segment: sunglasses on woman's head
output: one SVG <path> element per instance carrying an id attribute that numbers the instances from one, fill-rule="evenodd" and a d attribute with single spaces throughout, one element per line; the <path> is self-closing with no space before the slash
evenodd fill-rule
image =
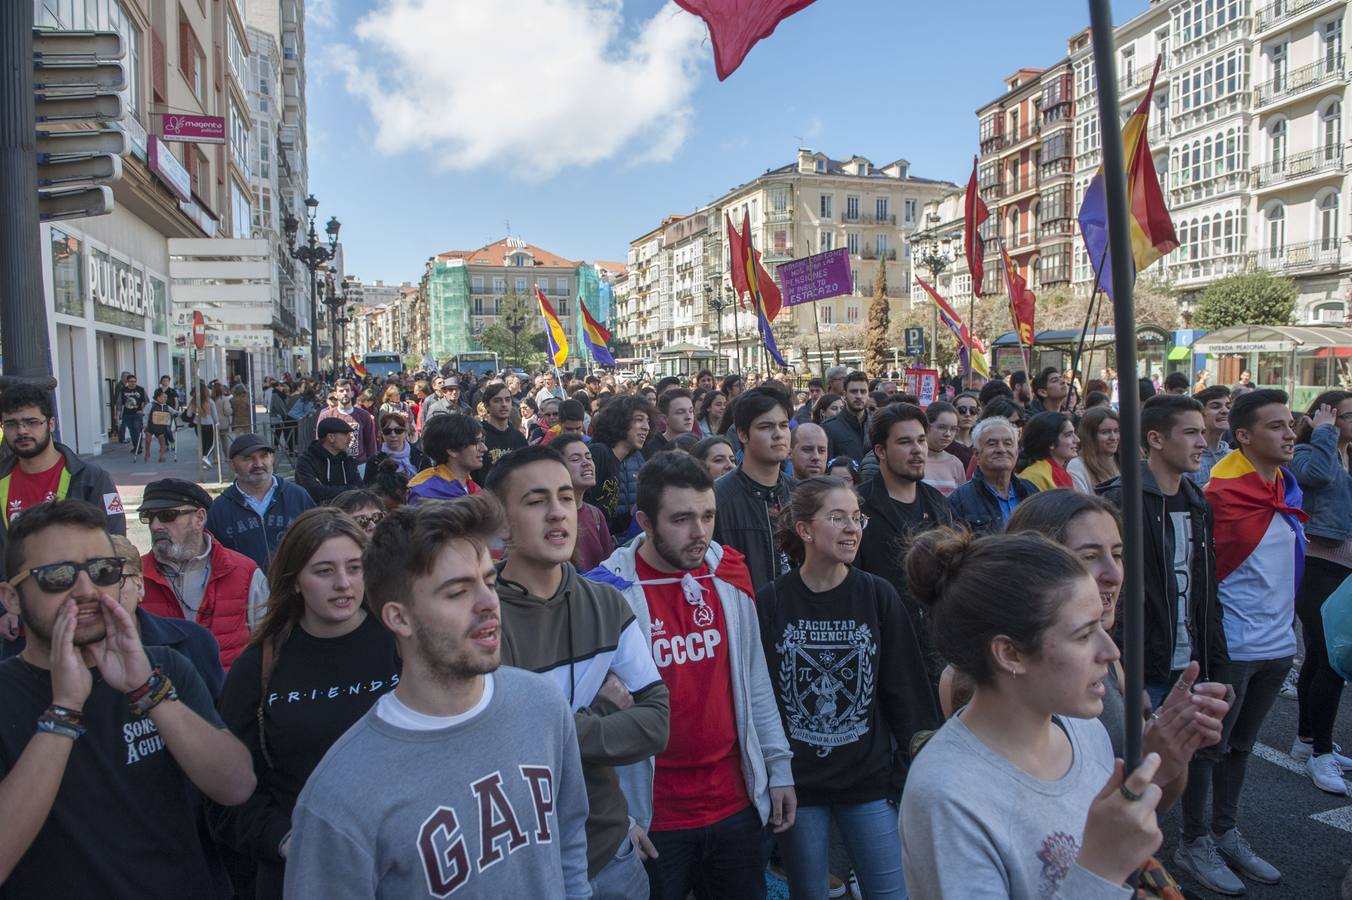
<path id="1" fill-rule="evenodd" d="M 11 587 L 16 587 L 30 574 L 43 592 L 58 593 L 72 589 L 81 571 L 85 572 L 95 586 L 109 587 L 120 583 L 123 578 L 124 557 L 94 557 L 82 563 L 71 561 L 57 562 L 30 569 L 10 581 Z"/>

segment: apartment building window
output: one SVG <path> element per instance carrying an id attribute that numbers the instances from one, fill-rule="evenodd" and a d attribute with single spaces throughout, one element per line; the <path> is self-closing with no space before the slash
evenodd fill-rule
<path id="1" fill-rule="evenodd" d="M 1051 135 L 1043 140 L 1041 144 L 1041 164 L 1046 165 L 1070 157 L 1070 147 L 1069 136 L 1064 130 Z"/>
<path id="2" fill-rule="evenodd" d="M 1267 249 L 1274 254 L 1280 254 L 1284 247 L 1285 239 L 1285 226 L 1286 220 L 1284 204 L 1277 200 L 1265 213 L 1265 224 L 1267 240 Z"/>
<path id="3" fill-rule="evenodd" d="M 569 293 L 569 280 L 565 277 L 555 277 L 555 284 L 556 290 L 559 294 L 566 295 Z"/>
<path id="4" fill-rule="evenodd" d="M 1081 153 L 1095 151 L 1100 148 L 1100 138 L 1099 121 L 1097 115 L 1087 115 L 1079 118 L 1076 123 L 1076 146 Z"/>
<path id="5" fill-rule="evenodd" d="M 1134 84 L 1135 76 L 1135 58 L 1134 47 L 1128 47 L 1122 51 L 1120 65 L 1122 82 L 1128 86 Z"/>
<path id="6" fill-rule="evenodd" d="M 1324 57 L 1326 70 L 1340 69 L 1343 47 L 1343 24 L 1340 10 L 1339 17 L 1323 24 L 1321 29 L 1324 47 Z"/>
<path id="7" fill-rule="evenodd" d="M 846 324 L 852 324 L 858 322 L 859 318 L 860 309 L 857 305 L 851 304 L 846 306 Z"/>
<path id="8" fill-rule="evenodd" d="M 826 165 L 825 160 L 821 159 L 816 159 L 814 169 L 818 173 L 824 173 L 826 170 Z"/>
<path id="9" fill-rule="evenodd" d="M 984 142 L 995 137 L 1000 133 L 997 130 L 997 117 L 994 115 L 989 115 L 980 119 L 979 126 L 979 141 Z"/>
<path id="10" fill-rule="evenodd" d="M 787 231 L 783 229 L 778 229 L 773 232 L 772 237 L 773 247 L 777 255 L 785 255 L 788 249 L 787 240 Z"/>
<path id="11" fill-rule="evenodd" d="M 819 304 L 819 310 L 821 318 L 821 323 L 829 325 L 834 323 L 833 313 L 834 313 L 833 307 L 831 305 Z"/>
<path id="12" fill-rule="evenodd" d="M 858 232 L 847 232 L 847 245 L 848 253 L 853 256 L 859 255 L 859 238 L 860 236 Z"/>
<path id="13" fill-rule="evenodd" d="M 1020 189 L 1019 177 L 1020 173 L 1020 162 L 1017 158 L 1009 161 L 1007 168 L 1008 178 L 1008 192 L 1013 193 Z"/>
<path id="14" fill-rule="evenodd" d="M 1061 78 L 1058 77 L 1044 84 L 1042 95 L 1042 108 L 1045 110 L 1062 102 L 1064 94 L 1064 86 Z"/>
<path id="15" fill-rule="evenodd" d="M 522 294 L 526 293 L 528 289 L 527 286 L 527 278 L 518 276 L 515 280 L 515 286 L 517 293 Z"/>
<path id="16" fill-rule="evenodd" d="M 851 270 L 851 283 L 854 289 L 852 293 L 856 294 L 860 293 L 859 271 L 857 267 L 853 267 Z"/>
<path id="17" fill-rule="evenodd" d="M 772 211 L 781 212 L 788 210 L 788 188 L 779 187 L 775 188 L 770 191 L 770 207 Z"/>
<path id="18" fill-rule="evenodd" d="M 1318 204 L 1320 250 L 1329 251 L 1337 249 L 1339 240 L 1338 230 L 1340 199 L 1338 191 L 1329 191 Z"/>
<path id="19" fill-rule="evenodd" d="M 1270 54 L 1271 78 L 1272 85 L 1275 90 L 1279 90 L 1283 87 L 1288 69 L 1289 53 L 1288 44 L 1284 43 L 1272 47 Z"/>
<path id="20" fill-rule="evenodd" d="M 1051 221 L 1070 217 L 1070 186 L 1063 184 L 1042 193 L 1040 199 L 1043 221 Z"/>
<path id="21" fill-rule="evenodd" d="M 1324 110 L 1321 114 L 1321 120 L 1322 146 L 1326 159 L 1333 159 L 1341 145 L 1341 104 L 1340 100 L 1334 100 Z"/>
<path id="22" fill-rule="evenodd" d="M 1278 119 L 1269 126 L 1269 161 L 1275 169 L 1283 164 L 1286 155 L 1287 137 L 1287 123 L 1285 119 Z"/>
<path id="23" fill-rule="evenodd" d="M 1225 98 L 1240 91 L 1243 85 L 1246 63 L 1242 50 L 1236 49 L 1228 52 L 1186 72 L 1181 76 L 1178 103 L 1180 109 L 1184 112 L 1198 108 L 1207 103 Z M 1278 78 L 1284 77 L 1285 65 L 1283 60 L 1279 74 L 1274 64 L 1274 76 Z"/>
<path id="24" fill-rule="evenodd" d="M 858 221 L 860 217 L 859 204 L 859 196 L 847 196 L 846 202 L 845 221 Z"/>
<path id="25" fill-rule="evenodd" d="M 492 284 L 494 295 L 506 294 L 506 278 L 503 276 L 494 276 Z"/>
<path id="26" fill-rule="evenodd" d="M 230 97 L 228 107 L 231 142 L 231 153 L 236 163 L 243 172 L 249 173 L 248 148 L 248 140 L 249 134 L 245 119 L 234 98 Z"/>
<path id="27" fill-rule="evenodd" d="M 822 219 L 831 219 L 833 215 L 833 195 L 829 194 L 821 194 L 819 197 L 819 217 Z"/>
<path id="28" fill-rule="evenodd" d="M 978 183 L 980 190 L 999 185 L 999 176 L 997 163 L 992 162 L 980 166 L 978 174 Z"/>
<path id="29" fill-rule="evenodd" d="M 227 47 L 228 64 L 241 87 L 247 86 L 249 80 L 247 76 L 248 68 L 248 55 L 244 49 L 245 43 L 236 30 L 232 20 L 227 17 L 228 26 Z"/>
<path id="30" fill-rule="evenodd" d="M 887 223 L 889 216 L 889 203 L 887 197 L 883 197 L 875 199 L 875 207 L 876 221 L 881 224 Z"/>
<path id="31" fill-rule="evenodd" d="M 878 233 L 875 237 L 875 248 L 879 258 L 886 258 L 888 253 L 888 237 L 886 233 Z"/>
<path id="32" fill-rule="evenodd" d="M 472 293 L 483 293 L 485 284 L 484 276 L 480 275 L 475 275 L 471 277 Z"/>
<path id="33" fill-rule="evenodd" d="M 819 253 L 833 249 L 834 243 L 834 233 L 829 230 L 823 230 L 819 232 Z"/>
<path id="34" fill-rule="evenodd" d="M 208 75 L 205 56 L 200 43 L 197 39 L 190 23 L 185 18 L 179 17 L 179 68 L 197 99 L 205 103 L 207 96 Z"/>
<path id="35" fill-rule="evenodd" d="M 1092 56 L 1088 56 L 1075 65 L 1075 96 L 1083 98 L 1095 93 L 1097 88 L 1096 81 L 1096 70 Z"/>
<path id="36" fill-rule="evenodd" d="M 251 196 L 249 191 L 240 187 L 232 178 L 230 184 L 230 194 L 232 217 L 233 234 L 235 238 L 247 238 L 251 237 L 252 217 L 252 209 Z"/>

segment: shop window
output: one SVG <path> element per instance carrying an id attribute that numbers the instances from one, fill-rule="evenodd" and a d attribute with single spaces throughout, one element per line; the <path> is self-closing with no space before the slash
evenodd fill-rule
<path id="1" fill-rule="evenodd" d="M 84 316 L 84 294 L 82 290 L 82 261 L 83 257 L 80 240 L 53 226 L 50 230 L 50 247 L 53 275 L 54 308 L 56 312 L 79 317 Z"/>

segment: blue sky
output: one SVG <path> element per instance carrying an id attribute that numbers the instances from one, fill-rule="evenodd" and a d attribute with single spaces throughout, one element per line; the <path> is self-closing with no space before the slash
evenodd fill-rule
<path id="1" fill-rule="evenodd" d="M 336 214 L 343 223 L 346 270 L 367 280 L 418 281 L 426 258 L 443 250 L 479 247 L 510 233 L 567 258 L 623 260 L 629 243 L 671 212 L 689 212 L 756 174 L 791 161 L 800 145 L 840 158 L 859 153 L 879 164 L 905 157 L 917 176 L 964 182 L 976 144 L 976 109 L 1002 92 L 1002 78 L 1023 65 L 1043 66 L 1064 56 L 1067 38 L 1088 23 L 1084 0 L 1046 0 L 1017 8 L 992 0 L 821 0 L 783 22 L 727 81 L 718 83 L 702 22 L 663 1 L 641 0 L 311 0 L 307 39 L 311 188 L 321 201 L 321 220 Z M 1113 9 L 1119 23 L 1144 10 L 1148 0 L 1118 0 Z"/>

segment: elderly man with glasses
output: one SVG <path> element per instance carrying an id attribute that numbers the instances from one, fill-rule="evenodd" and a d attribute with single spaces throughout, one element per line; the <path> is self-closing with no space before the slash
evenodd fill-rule
<path id="1" fill-rule="evenodd" d="M 142 557 L 145 583 L 144 609 L 164 617 L 188 619 L 208 628 L 219 642 L 222 667 L 227 671 L 248 643 L 251 629 L 265 614 L 269 590 L 264 574 L 253 560 L 224 546 L 206 530 L 207 511 L 213 502 L 209 494 L 196 483 L 170 477 L 147 484 L 140 510 L 141 521 L 150 527 L 153 549 Z"/>

